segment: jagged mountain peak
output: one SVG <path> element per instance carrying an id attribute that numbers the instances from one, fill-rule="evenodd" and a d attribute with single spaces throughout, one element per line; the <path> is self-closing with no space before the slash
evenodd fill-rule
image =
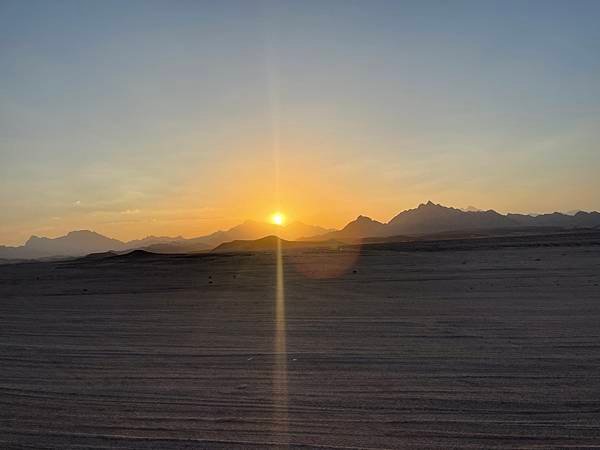
<path id="1" fill-rule="evenodd" d="M 377 222 L 377 221 L 367 216 L 363 215 L 359 215 L 353 222 L 358 223 L 370 223 Z"/>

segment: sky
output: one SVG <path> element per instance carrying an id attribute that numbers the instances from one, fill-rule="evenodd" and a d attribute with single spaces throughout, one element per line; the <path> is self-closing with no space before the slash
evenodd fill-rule
<path id="1" fill-rule="evenodd" d="M 430 200 L 454 207 L 472 206 L 504 212 L 540 212 L 600 209 L 600 2 L 596 1 L 250 1 L 0 1 L 0 244 L 20 245 L 32 234 L 54 237 L 76 229 L 89 229 L 124 240 L 150 235 L 197 236 L 251 219 L 262 220 L 279 209 L 291 220 L 339 228 L 361 213 L 385 222 L 400 211 Z"/>

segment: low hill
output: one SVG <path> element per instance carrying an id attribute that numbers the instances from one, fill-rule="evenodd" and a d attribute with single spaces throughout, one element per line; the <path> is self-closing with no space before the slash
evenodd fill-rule
<path id="1" fill-rule="evenodd" d="M 138 260 L 142 260 L 159 257 L 162 255 L 154 253 L 147 251 L 138 249 L 130 252 L 120 254 L 112 257 L 114 259 Z"/>
<path id="2" fill-rule="evenodd" d="M 108 251 L 106 252 L 92 253 L 78 259 L 81 261 L 98 261 L 116 256 L 118 255 L 118 253 L 113 251 Z"/>
<path id="3" fill-rule="evenodd" d="M 322 248 L 333 248 L 338 247 L 341 243 L 334 241 L 290 241 L 282 239 L 273 235 L 254 240 L 236 240 L 221 244 L 212 250 L 214 252 L 236 252 L 259 251 L 276 251 L 278 247 L 278 241 L 283 249 Z"/>

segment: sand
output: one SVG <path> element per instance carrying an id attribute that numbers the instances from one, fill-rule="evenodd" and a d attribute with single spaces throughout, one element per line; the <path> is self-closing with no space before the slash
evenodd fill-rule
<path id="1" fill-rule="evenodd" d="M 342 448 L 540 448 L 600 445 L 600 245 L 569 242 L 550 246 L 439 247 L 425 251 L 388 247 L 289 253 L 283 256 L 282 304 L 277 309 L 276 256 L 268 253 L 192 256 L 142 255 L 72 262 L 0 265 L 0 449 L 43 448 L 152 449 L 307 447 Z"/>

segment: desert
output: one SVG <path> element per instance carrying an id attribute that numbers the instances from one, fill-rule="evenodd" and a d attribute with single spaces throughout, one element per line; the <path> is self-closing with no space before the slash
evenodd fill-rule
<path id="1" fill-rule="evenodd" d="M 168 255 L 139 251 L 54 262 L 35 262 L 0 265 L 0 386 L 1 416 L 0 445 L 4 448 L 138 448 L 142 449 L 223 448 L 554 448 L 594 446 L 600 439 L 600 337 L 597 324 L 600 317 L 600 232 L 587 232 L 521 238 L 461 239 L 415 243 L 359 245 L 336 249 L 284 249 L 282 258 L 285 313 L 276 317 L 277 256 L 271 251 Z"/>

